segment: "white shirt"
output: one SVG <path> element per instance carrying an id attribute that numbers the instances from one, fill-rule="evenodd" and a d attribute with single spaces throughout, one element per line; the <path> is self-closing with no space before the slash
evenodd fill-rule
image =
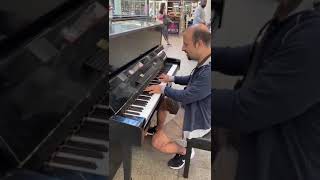
<path id="1" fill-rule="evenodd" d="M 205 14 L 204 7 L 203 9 L 200 5 L 196 8 L 195 12 L 195 16 L 193 21 L 193 25 L 196 24 L 205 23 Z"/>

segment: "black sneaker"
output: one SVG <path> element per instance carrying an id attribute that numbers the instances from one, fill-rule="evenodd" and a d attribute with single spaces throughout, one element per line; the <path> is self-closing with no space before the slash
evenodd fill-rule
<path id="1" fill-rule="evenodd" d="M 157 126 L 156 126 L 149 128 L 147 131 L 147 135 L 149 135 L 153 136 L 156 132 L 156 130 Z"/>
<path id="2" fill-rule="evenodd" d="M 185 162 L 185 155 L 176 154 L 173 158 L 168 161 L 168 166 L 173 169 L 178 170 L 176 169 L 180 169 L 184 166 Z"/>

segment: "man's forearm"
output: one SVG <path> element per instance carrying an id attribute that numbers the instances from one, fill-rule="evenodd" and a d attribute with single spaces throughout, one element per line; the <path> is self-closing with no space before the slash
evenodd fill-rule
<path id="1" fill-rule="evenodd" d="M 217 47 L 213 48 L 212 60 L 213 64 L 211 67 L 212 67 L 212 71 L 216 71 L 229 75 L 244 75 L 246 72 L 250 62 L 250 59 L 251 45 L 247 45 L 247 46 L 238 47 L 234 48 L 226 47 Z"/>

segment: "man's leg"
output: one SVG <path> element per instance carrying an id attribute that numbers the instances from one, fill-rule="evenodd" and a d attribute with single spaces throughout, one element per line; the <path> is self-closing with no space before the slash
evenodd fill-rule
<path id="1" fill-rule="evenodd" d="M 162 129 L 164 125 L 167 115 L 168 111 L 167 100 L 167 98 L 165 97 L 161 100 L 159 108 L 157 112 L 157 126 L 156 130 L 158 131 Z"/>
<path id="2" fill-rule="evenodd" d="M 154 135 L 152 139 L 152 143 L 153 147 L 160 151 L 164 153 L 172 154 L 176 154 L 185 155 L 186 153 L 186 148 L 178 144 L 172 140 L 165 134 L 163 130 L 158 130 L 160 131 L 157 131 L 155 135 Z"/>
<path id="3" fill-rule="evenodd" d="M 185 160 L 186 148 L 185 148 L 172 140 L 174 139 L 169 138 L 166 134 L 164 130 L 160 130 L 153 136 L 152 141 L 152 145 L 158 150 L 164 153 L 173 154 L 175 154 L 175 156 L 171 159 L 168 161 L 168 166 L 173 169 L 179 169 L 183 167 L 185 163 Z M 166 128 L 167 127 L 163 128 L 166 129 Z"/>

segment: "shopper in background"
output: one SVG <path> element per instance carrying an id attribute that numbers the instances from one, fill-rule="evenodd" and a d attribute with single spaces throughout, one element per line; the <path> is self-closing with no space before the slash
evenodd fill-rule
<path id="1" fill-rule="evenodd" d="M 165 12 L 165 3 L 161 3 L 160 9 L 158 14 L 157 16 L 157 20 L 163 23 L 163 28 L 162 33 L 167 43 L 167 45 L 172 45 L 169 43 L 168 34 L 168 26 L 169 22 L 172 22 L 169 18 Z"/>
<path id="2" fill-rule="evenodd" d="M 193 22 L 193 25 L 198 24 L 200 24 L 201 23 L 206 25 L 205 16 L 205 12 L 204 8 L 206 7 L 207 1 L 208 0 L 201 0 L 201 1 L 200 5 L 196 8 Z"/>

